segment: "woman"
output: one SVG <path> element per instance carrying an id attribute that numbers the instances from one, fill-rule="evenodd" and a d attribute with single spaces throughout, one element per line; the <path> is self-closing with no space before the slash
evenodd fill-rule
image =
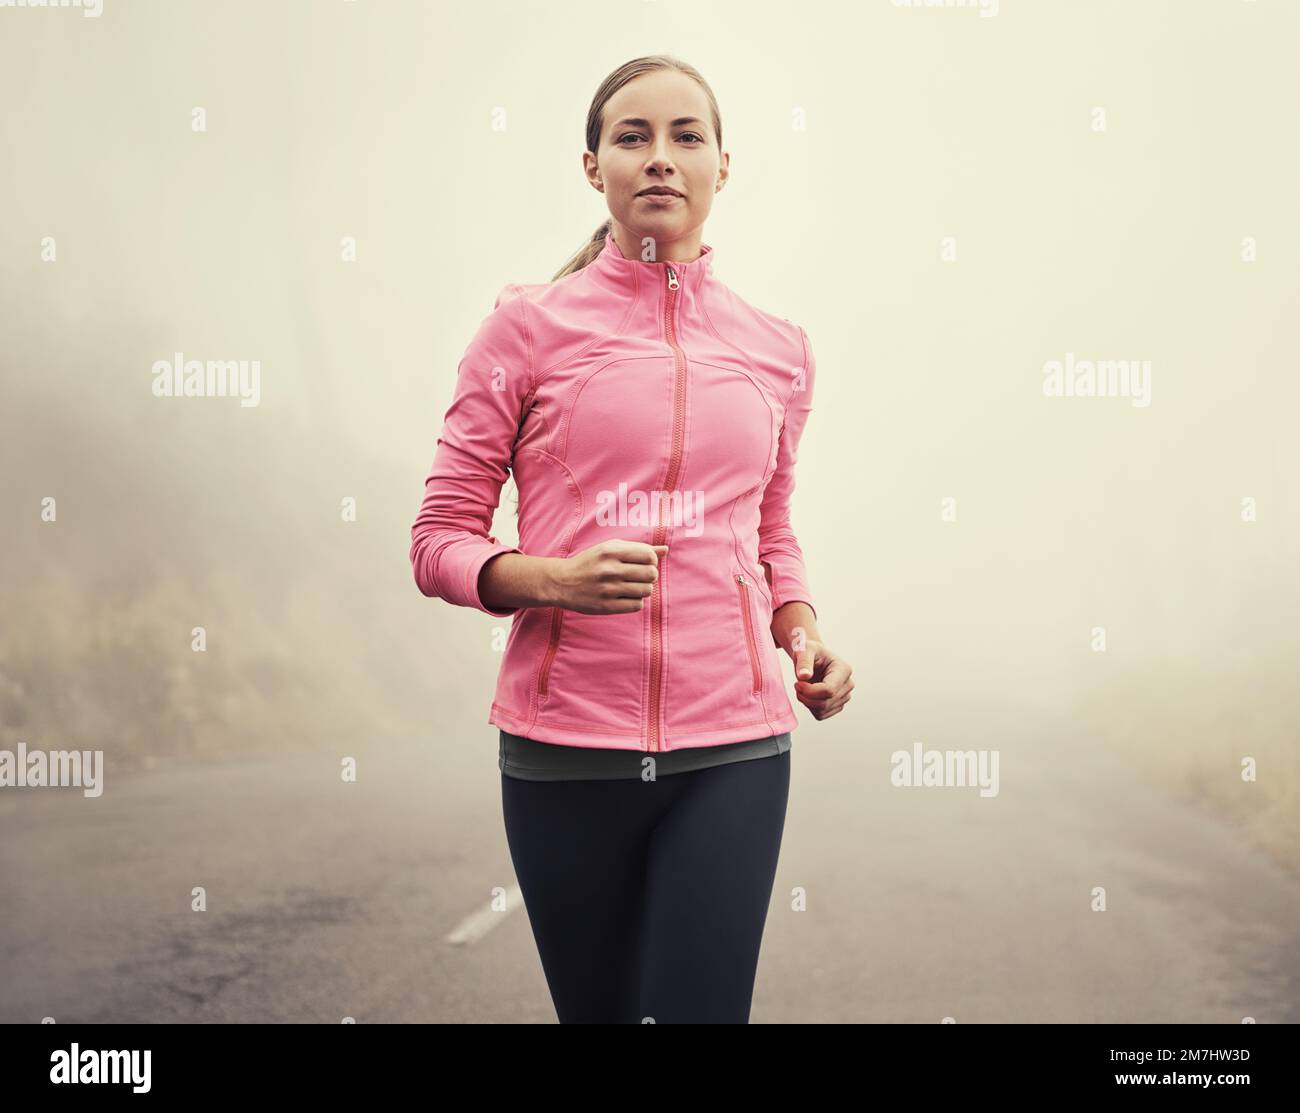
<path id="1" fill-rule="evenodd" d="M 560 1022 L 747 1022 L 761 938 L 778 858 L 789 784 L 791 732 L 797 723 L 782 679 L 778 647 L 795 661 L 797 697 L 819 721 L 840 712 L 852 691 L 851 668 L 823 644 L 789 510 L 798 444 L 811 406 L 815 363 L 803 328 L 748 305 L 716 277 L 701 228 L 728 173 L 716 100 L 697 70 L 673 58 L 652 55 L 620 66 L 600 86 L 589 110 L 584 165 L 589 183 L 605 196 L 611 217 L 549 284 L 506 286 L 465 353 L 412 536 L 411 561 L 422 593 L 513 620 L 488 721 L 498 726 L 507 842 Z M 488 533 L 503 484 L 513 470 L 519 497 L 519 546 L 506 546 Z"/>

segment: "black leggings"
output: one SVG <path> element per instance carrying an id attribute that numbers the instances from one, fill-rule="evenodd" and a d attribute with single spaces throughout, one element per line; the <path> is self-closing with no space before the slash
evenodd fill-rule
<path id="1" fill-rule="evenodd" d="M 549 988 L 560 1023 L 748 1023 L 759 951 L 781 843 L 790 777 L 790 751 L 777 755 L 664 776 L 656 780 L 525 781 L 502 774 L 503 811 L 508 844 Z"/>

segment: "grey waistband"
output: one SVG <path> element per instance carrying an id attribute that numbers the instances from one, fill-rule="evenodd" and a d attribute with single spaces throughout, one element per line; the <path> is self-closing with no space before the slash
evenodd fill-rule
<path id="1" fill-rule="evenodd" d="M 776 756 L 791 750 L 791 732 L 736 743 L 673 750 L 651 754 L 646 751 L 570 746 L 542 742 L 501 730 L 498 767 L 506 775 L 518 779 L 543 781 L 570 780 L 637 779 L 643 776 L 644 760 L 653 756 L 655 778 L 741 761 Z"/>

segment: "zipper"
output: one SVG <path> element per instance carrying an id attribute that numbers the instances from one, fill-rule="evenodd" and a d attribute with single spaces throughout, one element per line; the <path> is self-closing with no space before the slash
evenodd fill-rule
<path id="1" fill-rule="evenodd" d="M 539 673 L 537 690 L 539 698 L 545 699 L 547 695 L 549 673 L 558 645 L 563 618 L 563 608 L 557 607 L 552 609 L 552 621 L 549 642 Z"/>
<path id="2" fill-rule="evenodd" d="M 685 354 L 677 343 L 673 320 L 673 311 L 680 282 L 676 271 L 670 263 L 665 263 L 666 290 L 664 316 L 665 338 L 673 349 L 675 374 L 674 391 L 674 423 L 668 473 L 665 482 L 665 492 L 671 492 L 677 483 L 683 446 L 685 386 Z M 651 598 L 651 683 L 649 701 L 649 752 L 659 751 L 661 746 L 659 723 L 662 695 L 664 660 L 662 637 L 663 605 L 661 583 L 657 582 Z M 662 510 L 666 500 L 661 499 L 658 504 L 661 512 L 661 518 L 655 529 L 652 544 L 663 545 L 668 526 L 662 520 Z"/>
<path id="3" fill-rule="evenodd" d="M 753 679 L 753 691 L 758 693 L 761 689 L 761 677 L 759 660 L 752 620 L 752 616 L 748 588 L 750 583 L 742 573 L 735 573 L 743 617 Z"/>

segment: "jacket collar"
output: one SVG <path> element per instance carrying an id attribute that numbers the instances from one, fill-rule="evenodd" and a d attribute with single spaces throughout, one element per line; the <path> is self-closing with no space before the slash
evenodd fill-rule
<path id="1" fill-rule="evenodd" d="M 611 232 L 607 232 L 602 250 L 585 269 L 605 286 L 633 293 L 640 289 L 662 290 L 667 284 L 666 269 L 668 261 L 647 262 L 639 259 L 628 259 L 623 256 Z M 684 292 L 697 292 L 702 285 L 713 278 L 712 270 L 715 254 L 713 247 L 701 242 L 701 254 L 695 259 L 688 262 L 670 261 Z"/>

